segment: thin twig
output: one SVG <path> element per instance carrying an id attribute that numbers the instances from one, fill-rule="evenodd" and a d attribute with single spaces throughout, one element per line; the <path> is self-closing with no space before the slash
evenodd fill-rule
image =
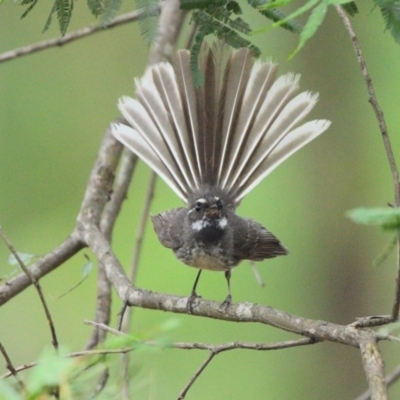
<path id="1" fill-rule="evenodd" d="M 152 170 L 147 189 L 146 196 L 141 214 L 141 218 L 139 224 L 136 235 L 136 239 L 133 253 L 133 257 L 131 267 L 128 276 L 132 283 L 135 283 L 136 279 L 138 266 L 143 242 L 143 238 L 145 231 L 146 226 L 149 218 L 149 213 L 151 204 L 154 196 L 155 186 L 157 178 L 157 174 Z"/>
<path id="2" fill-rule="evenodd" d="M 5 359 L 6 361 L 6 367 L 9 371 L 9 372 L 16 380 L 21 389 L 25 394 L 26 390 L 25 386 L 23 382 L 20 378 L 16 369 L 13 365 L 13 364 L 7 352 L 1 342 L 0 343 L 0 351 Z"/>
<path id="3" fill-rule="evenodd" d="M 172 344 L 174 348 L 197 349 L 210 350 L 210 354 L 209 356 L 195 373 L 179 395 L 177 400 L 183 400 L 191 387 L 213 358 L 213 357 L 221 352 L 236 349 L 261 350 L 275 350 L 312 344 L 316 342 L 311 338 L 302 338 L 302 339 L 266 344 L 253 343 L 233 342 L 217 345 L 208 345 L 200 343 L 192 343 L 189 348 L 187 344 L 182 344 L 176 343 Z"/>
<path id="4" fill-rule="evenodd" d="M 381 133 L 393 180 L 394 190 L 395 206 L 400 208 L 400 185 L 399 174 L 392 148 L 387 127 L 383 113 L 377 100 L 371 78 L 368 72 L 365 60 L 358 40 L 353 29 L 349 19 L 343 9 L 339 6 L 335 6 L 338 13 L 342 20 L 344 25 L 350 36 L 358 61 L 369 95 L 369 101 L 375 113 Z M 392 317 L 394 321 L 399 317 L 400 304 L 400 231 L 398 235 L 397 273 L 394 303 L 392 309 Z"/>
<path id="5" fill-rule="evenodd" d="M 84 324 L 86 325 L 90 325 L 97 328 L 113 334 L 119 336 L 128 336 L 127 334 L 118 329 L 111 328 L 111 327 L 103 323 L 99 323 L 96 321 L 84 320 Z"/>
<path id="6" fill-rule="evenodd" d="M 214 352 L 216 354 L 224 351 L 241 350 L 268 351 L 301 346 L 315 343 L 311 338 L 302 338 L 301 339 L 272 343 L 257 343 L 235 342 L 231 342 L 220 344 L 193 343 L 187 342 L 177 342 L 170 344 L 168 348 L 184 350 L 202 350 Z M 122 348 L 85 350 L 62 355 L 66 358 L 71 358 L 91 356 L 101 356 L 113 354 L 125 354 L 134 351 L 140 346 L 160 347 L 160 343 L 156 341 L 136 341 L 135 345 L 124 347 Z M 130 336 L 113 329 L 103 324 L 98 324 L 92 321 L 85 321 L 85 324 L 96 326 L 101 329 L 119 336 L 129 337 Z M 13 369 L 18 372 L 29 369 L 39 364 L 36 360 L 35 362 L 27 363 Z M 13 375 L 11 371 L 0 376 L 0 380 Z M 132 337 L 132 341 L 136 340 Z"/>
<path id="7" fill-rule="evenodd" d="M 138 20 L 141 14 L 141 11 L 133 11 L 117 17 L 113 20 L 105 27 L 97 24 L 92 26 L 83 28 L 60 37 L 48 39 L 38 43 L 22 47 L 0 54 L 0 63 L 10 60 L 54 47 L 59 47 L 71 42 L 88 36 L 98 32 L 103 32 L 115 27 Z"/>
<path id="8" fill-rule="evenodd" d="M 212 351 L 216 353 L 237 349 L 257 350 L 262 351 L 271 350 L 275 350 L 317 343 L 313 338 L 300 338 L 302 339 L 289 340 L 280 342 L 263 344 L 264 343 L 252 343 L 235 341 L 217 345 L 206 344 L 204 343 L 196 343 L 176 342 L 171 344 L 170 347 L 179 349 L 190 350 L 205 350 Z M 129 337 L 129 335 L 125 333 L 112 328 L 104 324 L 99 324 L 93 321 L 85 320 L 83 324 L 95 326 L 108 332 L 120 336 Z M 158 346 L 158 343 L 154 341 L 140 341 L 140 343 L 153 346 Z"/>
<path id="9" fill-rule="evenodd" d="M 25 265 L 19 256 L 18 252 L 17 252 L 5 233 L 1 226 L 0 229 L 0 235 L 7 246 L 17 261 L 19 265 L 23 271 L 29 278 L 37 291 L 45 313 L 49 325 L 52 338 L 52 343 L 56 351 L 58 351 L 58 342 L 55 327 L 48 307 L 40 284 L 38 280 L 33 276 L 29 270 Z"/>
<path id="10" fill-rule="evenodd" d="M 392 316 L 390 315 L 379 315 L 375 316 L 371 316 L 363 317 L 356 318 L 356 321 L 348 325 L 357 328 L 364 328 L 368 327 L 368 328 L 380 326 L 393 322 Z"/>
<path id="11" fill-rule="evenodd" d="M 28 269 L 36 279 L 40 279 L 64 263 L 78 252 L 85 246 L 84 244 L 75 232 L 74 232 L 61 244 L 45 255 L 41 257 L 34 263 Z M 23 272 L 9 280 L 0 286 L 0 306 L 6 303 L 32 284 L 32 282 L 28 276 Z"/>
<path id="12" fill-rule="evenodd" d="M 117 330 L 125 332 L 128 329 L 124 329 L 123 325 L 125 320 L 126 321 L 129 317 L 130 313 L 129 308 L 127 301 L 124 301 L 123 305 L 119 313 L 118 312 L 118 317 Z M 125 312 L 128 310 L 128 313 Z M 126 319 L 125 317 L 126 314 Z"/>
<path id="13" fill-rule="evenodd" d="M 397 343 L 400 343 L 400 338 L 397 337 L 393 335 L 380 335 L 378 332 L 376 339 L 379 341 L 385 340 L 390 341 Z"/>
<path id="14" fill-rule="evenodd" d="M 202 364 L 189 381 L 177 398 L 177 400 L 183 400 L 186 396 L 187 393 L 191 387 L 204 370 L 214 357 L 217 353 L 213 352 L 210 352 L 210 354 L 207 358 Z"/>

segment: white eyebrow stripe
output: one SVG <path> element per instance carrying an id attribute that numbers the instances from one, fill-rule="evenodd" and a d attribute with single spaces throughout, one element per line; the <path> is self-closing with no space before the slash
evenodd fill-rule
<path id="1" fill-rule="evenodd" d="M 196 200 L 196 202 L 204 204 L 207 203 L 207 200 L 203 198 L 200 198 Z"/>

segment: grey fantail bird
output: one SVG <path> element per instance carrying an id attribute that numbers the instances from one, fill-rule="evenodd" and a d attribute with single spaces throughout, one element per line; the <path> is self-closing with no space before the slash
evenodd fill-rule
<path id="1" fill-rule="evenodd" d="M 245 48 L 231 52 L 227 45 L 217 42 L 211 46 L 204 44 L 199 59 L 199 67 L 204 75 L 204 87 L 194 87 L 188 50 L 181 50 L 175 53 L 171 63 L 162 62 L 149 68 L 143 78 L 136 81 L 136 100 L 125 96 L 119 101 L 119 109 L 129 125 L 118 123 L 113 125 L 113 135 L 152 168 L 186 204 L 188 208 L 176 208 L 151 217 L 154 227 L 161 244 L 173 250 L 180 261 L 199 270 L 188 304 L 190 311 L 196 295 L 196 286 L 202 270 L 224 271 L 228 285 L 228 296 L 222 304 L 226 307 L 231 303 L 230 277 L 232 268 L 244 260 L 260 261 L 289 253 L 272 233 L 255 221 L 237 216 L 234 211 L 240 202 L 259 182 L 288 157 L 326 130 L 331 123 L 326 120 L 316 120 L 297 125 L 316 104 L 318 95 L 307 92 L 297 94 L 299 75 L 287 74 L 276 79 L 277 65 L 255 61 L 250 50 Z"/>

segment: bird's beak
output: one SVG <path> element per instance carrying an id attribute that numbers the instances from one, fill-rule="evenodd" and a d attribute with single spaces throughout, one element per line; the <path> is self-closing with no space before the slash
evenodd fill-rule
<path id="1" fill-rule="evenodd" d="M 205 213 L 206 217 L 210 219 L 214 219 L 218 217 L 219 217 L 220 212 L 219 211 L 217 208 L 218 207 L 210 207 Z"/>

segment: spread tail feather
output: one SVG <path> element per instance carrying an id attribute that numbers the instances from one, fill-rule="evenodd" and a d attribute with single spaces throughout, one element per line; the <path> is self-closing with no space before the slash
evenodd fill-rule
<path id="1" fill-rule="evenodd" d="M 119 108 L 131 127 L 121 124 L 114 124 L 112 131 L 115 137 L 141 158 L 162 177 L 181 199 L 187 202 L 190 194 L 208 185 L 230 193 L 237 203 L 277 166 L 295 152 L 325 131 L 331 123 L 325 120 L 314 120 L 298 126 L 316 104 L 319 95 L 308 92 L 298 93 L 299 75 L 287 74 L 276 79 L 277 65 L 253 60 L 251 51 L 244 48 L 231 52 L 225 44 L 218 42 L 211 47 L 205 44 L 201 52 L 199 66 L 205 77 L 205 87 L 195 88 L 190 69 L 190 53 L 182 49 L 174 55 L 172 64 L 162 63 L 152 66 L 141 80 L 137 81 L 136 99 L 124 97 L 119 101 Z"/>

